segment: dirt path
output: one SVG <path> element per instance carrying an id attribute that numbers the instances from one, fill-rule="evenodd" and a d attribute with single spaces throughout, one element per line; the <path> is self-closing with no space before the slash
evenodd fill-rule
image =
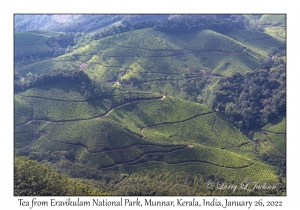
<path id="1" fill-rule="evenodd" d="M 143 139 L 145 137 L 144 133 L 144 129 L 151 127 L 153 127 L 163 125 L 170 125 L 184 122 L 188 121 L 197 117 L 198 117 L 214 113 L 216 111 L 212 111 L 210 112 L 198 114 L 189 118 L 186 118 L 186 119 L 174 122 L 166 122 L 157 124 L 149 125 L 140 129 L 142 130 L 140 132 Z"/>
<path id="2" fill-rule="evenodd" d="M 266 130 L 261 130 L 258 132 L 266 132 L 280 135 L 285 135 L 287 133 L 274 132 Z"/>
<path id="3" fill-rule="evenodd" d="M 145 127 L 143 128 L 142 128 L 140 132 L 143 139 L 144 137 L 145 139 L 144 131 Z"/>
<path id="4" fill-rule="evenodd" d="M 266 137 L 271 144 L 273 148 L 279 152 L 281 154 L 285 156 L 286 154 L 279 150 L 275 145 L 271 138 L 264 132 L 259 132 L 262 134 Z"/>
<path id="5" fill-rule="evenodd" d="M 139 161 L 141 160 L 148 155 L 155 154 L 163 154 L 172 153 L 172 152 L 184 149 L 186 149 L 186 147 L 181 147 L 183 148 L 178 148 L 168 151 L 159 151 L 147 152 L 134 159 L 130 161 L 125 162 L 117 163 L 111 165 L 100 167 L 97 169 L 100 170 L 116 167 L 118 166 L 129 165 L 133 165 Z"/>
<path id="6" fill-rule="evenodd" d="M 29 123 L 34 122 L 49 122 L 53 123 L 60 122 L 67 122 L 82 121 L 94 119 L 96 119 L 108 116 L 114 110 L 129 104 L 132 103 L 139 101 L 143 101 L 158 100 L 164 100 L 166 97 L 164 95 L 160 95 L 162 96 L 157 97 L 142 99 L 135 100 L 123 103 L 124 104 L 120 104 L 112 108 L 105 113 L 90 118 L 82 119 L 63 120 L 57 120 L 41 119 L 37 119 L 33 120 L 33 119 L 25 123 L 20 124 L 16 124 L 15 126 L 19 126 L 31 124 Z"/>
<path id="7" fill-rule="evenodd" d="M 54 142 L 68 145 L 72 146 L 76 146 L 83 147 L 87 153 L 95 154 L 102 153 L 118 151 L 126 150 L 131 149 L 135 147 L 142 146 L 151 146 L 168 148 L 172 148 L 176 149 L 179 148 L 187 148 L 187 145 L 166 145 L 151 143 L 136 143 L 129 146 L 115 149 L 108 149 L 97 151 L 89 151 L 87 146 L 81 143 L 75 143 L 67 142 L 56 140 L 51 139 L 45 135 L 47 134 L 43 132 L 35 132 L 37 133 L 41 133 L 46 140 Z M 161 151 L 156 151 L 159 152 L 163 152 Z M 144 154 L 146 154 L 145 152 Z"/>
<path id="8" fill-rule="evenodd" d="M 114 56 L 116 55 L 107 56 L 107 58 L 120 58 L 135 57 L 152 58 L 169 57 L 183 56 L 187 54 L 191 54 L 208 53 L 213 53 L 230 54 L 240 54 L 244 52 L 247 48 L 243 48 L 242 50 L 236 52 L 232 52 L 219 50 L 196 50 L 188 49 L 186 50 L 190 50 L 190 52 L 186 51 L 187 52 L 181 52 L 176 54 L 162 55 L 145 56 L 139 55 L 126 55 Z M 178 52 L 177 50 L 176 52 Z"/>
<path id="9" fill-rule="evenodd" d="M 170 52 L 181 53 L 177 55 L 176 54 L 172 55 L 153 56 L 146 57 L 144 58 L 155 57 L 161 57 L 176 56 L 184 54 L 193 53 L 200 53 L 205 52 L 212 53 L 210 52 L 217 53 L 236 54 L 242 53 L 242 52 L 247 49 L 243 48 L 240 51 L 232 52 L 220 50 L 201 50 L 189 48 L 177 49 L 178 50 L 172 49 L 153 49 L 145 48 L 139 47 L 141 48 L 136 47 L 124 46 L 116 44 L 117 43 L 101 42 L 104 43 L 117 46 L 117 47 L 130 49 L 143 50 L 154 52 Z M 140 56 L 135 55 L 129 56 L 138 57 Z M 188 52 L 189 51 L 191 52 Z"/>
<path id="10" fill-rule="evenodd" d="M 198 160 L 183 161 L 175 162 L 174 163 L 168 162 L 164 160 L 163 161 L 155 160 L 149 160 L 151 161 L 137 162 L 138 161 L 116 164 L 115 164 L 108 166 L 101 167 L 97 170 L 102 170 L 119 166 L 125 166 L 123 165 L 129 166 L 133 166 L 147 163 L 152 162 L 156 162 L 163 163 L 167 165 L 183 164 L 192 163 L 202 163 L 219 167 L 223 168 L 236 169 L 240 169 L 250 167 L 256 163 L 255 161 L 252 163 L 248 165 L 242 166 L 225 166 L 221 165 L 206 161 Z"/>
<path id="11" fill-rule="evenodd" d="M 224 148 L 226 147 L 222 148 L 219 149 L 223 149 L 227 150 L 225 149 L 238 148 L 251 143 L 253 142 L 243 142 L 245 143 L 241 143 L 240 145 L 228 147 Z"/>
<path id="12" fill-rule="evenodd" d="M 176 79 L 158 79 L 154 80 L 144 81 L 137 82 L 135 83 L 141 85 L 153 83 L 158 82 L 167 82 L 176 81 Z M 186 80 L 193 80 L 203 78 L 225 78 L 225 76 L 219 75 L 215 75 L 211 74 L 209 75 L 205 75 L 201 76 L 191 77 L 186 78 Z M 118 81 L 114 81 L 112 82 L 108 82 L 111 83 L 117 83 L 115 84 L 126 86 L 130 84 L 125 83 L 121 83 Z"/>
<path id="13" fill-rule="evenodd" d="M 256 163 L 254 162 L 248 165 L 236 167 L 234 166 L 224 166 L 206 161 L 198 160 L 183 161 L 172 163 L 171 163 L 164 161 L 154 161 L 156 160 L 151 161 L 139 162 L 140 161 L 148 155 L 155 154 L 162 154 L 162 155 L 184 149 L 189 148 L 193 148 L 193 145 L 189 144 L 190 145 L 172 145 L 148 144 L 143 144 L 137 143 L 130 146 L 116 149 L 112 149 L 99 151 L 88 151 L 88 147 L 80 143 L 70 143 L 53 140 L 48 138 L 45 133 L 41 132 L 38 132 L 43 134 L 43 136 L 46 140 L 73 146 L 79 146 L 84 148 L 86 152 L 94 154 L 110 152 L 115 151 L 119 151 L 124 150 L 131 149 L 138 146 L 149 146 L 166 147 L 172 149 L 168 151 L 157 151 L 145 152 L 136 158 L 130 161 L 116 163 L 111 165 L 99 167 L 98 170 L 110 169 L 110 168 L 127 165 L 130 166 L 141 164 L 148 162 L 162 162 L 165 164 L 171 165 L 175 164 L 196 163 L 203 163 L 212 165 L 225 168 L 238 169 L 244 168 L 252 166 L 252 165 Z"/>
<path id="14" fill-rule="evenodd" d="M 263 145 L 265 153 L 270 157 L 272 157 L 280 159 L 286 159 L 284 158 L 283 158 L 276 156 L 270 154 L 267 149 L 265 144 L 263 142 L 259 142 L 260 145 Z"/>
<path id="15" fill-rule="evenodd" d="M 112 97 L 125 95 L 129 95 L 130 93 L 125 92 L 125 89 L 123 94 L 120 94 L 110 95 L 106 98 L 94 99 L 85 100 L 87 99 L 81 100 L 70 100 L 62 99 L 50 98 L 38 96 L 31 96 L 19 95 L 20 97 L 27 98 L 36 98 L 46 100 L 50 100 L 64 102 L 76 102 L 74 103 L 88 102 L 99 101 L 104 99 L 108 99 Z M 155 95 L 153 94 L 159 95 L 157 94 L 152 92 L 140 91 L 136 91 L 132 93 L 150 94 L 152 94 Z"/>
<path id="16" fill-rule="evenodd" d="M 214 126 L 216 122 L 217 118 L 217 112 L 215 112 L 214 120 L 212 126 L 212 130 L 214 130 Z"/>
<path id="17" fill-rule="evenodd" d="M 35 98 L 47 100 L 59 101 L 64 102 L 79 102 L 77 103 L 82 102 L 89 102 L 86 100 L 72 100 L 60 99 L 50 98 L 38 96 L 28 96 L 20 95 L 21 97 L 28 98 Z M 100 100 L 102 99 L 97 99 Z"/>
<path id="18" fill-rule="evenodd" d="M 271 39 L 276 39 L 272 37 L 267 37 L 269 38 L 264 38 L 252 39 L 246 40 L 243 42 L 244 46 L 247 42 L 256 41 L 261 41 Z"/>

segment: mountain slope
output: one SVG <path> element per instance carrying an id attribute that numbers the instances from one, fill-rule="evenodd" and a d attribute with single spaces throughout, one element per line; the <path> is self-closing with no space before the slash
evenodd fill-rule
<path id="1" fill-rule="evenodd" d="M 101 103 L 92 103 L 83 99 L 83 95 L 76 84 L 70 84 L 66 86 L 58 84 L 51 86 L 47 85 L 29 89 L 16 95 L 19 100 L 28 103 L 32 108 L 33 116 L 29 119 L 28 112 L 20 112 L 24 119 L 21 123 L 15 124 L 15 148 L 18 154 L 27 154 L 34 159 L 48 161 L 55 167 L 67 161 L 68 166 L 58 170 L 69 173 L 71 176 L 84 178 L 89 177 L 119 177 L 120 173 L 126 173 L 130 174 L 151 171 L 154 167 L 160 170 L 160 173 L 167 172 L 178 173 L 175 171 L 189 170 L 192 175 L 200 173 L 207 177 L 217 173 L 226 180 L 241 181 L 250 176 L 254 179 L 272 182 L 276 181 L 275 169 L 257 160 L 252 153 L 252 142 L 235 128 L 228 123 L 222 116 L 209 109 L 207 106 L 170 97 L 160 97 L 136 98 L 124 103 L 122 99 L 114 105 L 108 95 L 106 99 L 101 99 Z M 71 118 L 72 114 L 58 115 L 60 109 L 66 114 L 70 103 L 81 104 L 86 104 L 90 110 L 99 110 L 90 116 L 85 116 L 88 112 L 83 109 Z M 85 175 L 70 169 L 78 167 L 89 168 Z M 101 112 L 103 101 L 112 106 Z M 64 92 L 61 96 L 52 93 Z M 63 106 L 57 105 L 60 103 L 68 103 Z"/>

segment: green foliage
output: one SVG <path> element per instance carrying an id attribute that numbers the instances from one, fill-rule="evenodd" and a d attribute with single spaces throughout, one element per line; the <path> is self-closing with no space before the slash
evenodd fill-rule
<path id="1" fill-rule="evenodd" d="M 284 24 L 285 26 L 286 22 L 286 15 L 280 14 L 273 15 L 271 14 L 265 14 L 267 15 L 263 15 L 259 20 L 259 23 L 269 25 L 269 24 L 274 25 L 279 25 Z"/>
<path id="2" fill-rule="evenodd" d="M 251 160 L 227 151 L 208 147 L 201 146 L 197 146 L 195 147 L 186 149 L 183 151 L 177 151 L 170 153 L 165 156 L 165 161 L 169 163 L 186 162 L 193 162 L 193 161 L 197 162 L 197 161 L 222 167 L 227 168 L 236 168 L 248 166 L 253 164 L 254 162 Z"/>
<path id="3" fill-rule="evenodd" d="M 179 74 L 187 73 L 185 69 L 189 67 L 198 71 L 201 69 L 215 69 L 216 73 L 227 75 L 231 72 L 236 72 L 240 69 L 246 69 L 243 71 L 249 71 L 258 66 L 259 61 L 263 56 L 252 50 L 248 50 L 244 51 L 244 45 L 227 36 L 211 30 L 205 30 L 181 34 L 167 34 L 149 29 L 143 29 L 120 34 L 114 37 L 108 37 L 92 42 L 87 45 L 80 48 L 76 51 L 47 61 L 49 63 L 43 72 L 50 72 L 58 69 L 61 70 L 78 69 L 83 62 L 88 64 L 85 70 L 89 76 L 100 82 L 111 81 L 139 81 L 143 80 L 141 73 L 156 72 L 161 72 Z M 30 71 L 34 74 L 42 67 L 43 63 L 42 61 L 20 69 L 21 74 L 26 74 Z M 158 79 L 167 78 L 162 74 Z M 248 57 L 252 58 L 247 60 Z"/>
<path id="4" fill-rule="evenodd" d="M 28 132 L 32 132 L 36 130 L 38 126 L 39 125 L 37 125 L 33 123 L 30 123 L 26 125 L 15 126 L 14 128 L 14 132 L 17 133 Z"/>
<path id="5" fill-rule="evenodd" d="M 14 148 L 17 149 L 27 146 L 30 143 L 35 139 L 35 136 L 33 132 L 28 132 L 30 133 L 20 133 L 14 134 Z"/>
<path id="6" fill-rule="evenodd" d="M 267 134 L 272 141 L 272 144 L 273 142 L 275 148 L 277 148 L 281 153 L 285 154 L 286 152 L 286 134 L 279 134 L 267 133 Z"/>
<path id="7" fill-rule="evenodd" d="M 123 166 L 127 172 L 139 171 L 141 173 L 148 173 L 156 168 L 165 172 L 169 172 L 174 173 L 181 171 L 185 171 L 192 175 L 198 175 L 200 174 L 206 177 L 213 176 L 211 175 L 217 174 L 226 180 L 231 180 L 232 182 L 232 177 L 235 177 L 234 181 L 241 182 L 250 177 L 253 180 L 263 180 L 269 182 L 276 182 L 278 177 L 274 174 L 275 168 L 266 164 L 261 163 L 257 162 L 252 165 L 248 167 L 236 169 L 237 168 L 229 168 L 217 166 L 210 164 L 204 163 L 186 162 L 170 164 L 162 163 L 159 161 L 149 161 L 149 162 L 137 164 L 138 165 L 125 165 Z M 185 176 L 180 176 L 181 179 Z"/>
<path id="8" fill-rule="evenodd" d="M 246 46 L 250 48 L 256 52 L 265 56 L 265 57 L 268 56 L 268 52 L 271 48 L 276 46 L 278 48 L 285 48 L 285 40 L 283 41 L 277 41 L 279 40 L 272 38 L 274 37 L 268 37 L 270 38 L 262 39 L 250 40 L 245 43 Z"/>
<path id="9" fill-rule="evenodd" d="M 72 45 L 73 35 L 69 33 L 63 33 L 47 31 L 42 31 L 37 30 L 33 31 L 29 31 L 14 34 L 15 57 L 15 61 L 26 58 L 28 59 L 30 60 L 26 60 L 28 65 L 28 61 L 31 63 L 36 62 L 40 59 L 44 59 L 44 57 L 51 57 L 60 55 L 65 53 L 64 47 L 65 47 L 66 43 Z M 31 56 L 37 57 L 39 59 L 30 59 Z"/>
<path id="10" fill-rule="evenodd" d="M 18 45 L 25 44 L 29 42 L 33 42 L 42 43 L 41 39 L 45 36 L 38 34 L 30 32 L 25 32 L 27 33 L 15 33 L 14 40 L 15 38 L 15 44 Z"/>
<path id="11" fill-rule="evenodd" d="M 229 148 L 237 146 L 251 141 L 234 127 L 227 122 L 224 118 L 213 113 L 206 115 L 197 117 L 184 122 L 173 123 L 154 126 L 144 129 L 144 134 L 148 140 L 156 139 L 162 142 L 170 142 L 180 144 L 205 145 L 220 148 Z"/>
<path id="12" fill-rule="evenodd" d="M 132 146 L 133 144 L 142 142 L 136 134 L 130 132 L 125 129 L 122 129 L 122 127 L 114 122 L 106 119 L 94 119 L 92 120 L 69 122 L 51 123 L 47 124 L 40 129 L 40 131 L 45 132 L 48 139 L 55 140 L 59 142 L 72 144 L 76 146 L 82 146 L 86 147 L 88 151 L 93 152 L 100 151 L 106 149 L 114 149 Z M 123 138 L 119 139 L 121 135 Z"/>
<path id="13" fill-rule="evenodd" d="M 268 36 L 269 35 L 262 32 L 256 31 L 250 31 L 238 29 L 233 29 L 232 31 L 225 33 L 227 36 L 243 44 L 244 44 L 252 40 L 262 40 L 271 38 L 272 37 Z"/>
<path id="14" fill-rule="evenodd" d="M 42 60 L 44 61 L 40 61 L 30 64 L 27 65 L 18 69 L 18 73 L 22 76 L 24 77 L 30 72 L 34 73 L 32 74 L 36 74 L 40 75 L 49 73 L 51 71 L 53 64 L 52 60 Z"/>
<path id="15" fill-rule="evenodd" d="M 265 29 L 265 33 L 268 34 L 273 37 L 279 40 L 280 41 L 285 42 L 286 40 L 286 31 L 285 27 L 277 26 L 270 26 Z"/>
<path id="16" fill-rule="evenodd" d="M 30 160 L 26 157 L 15 157 L 14 164 L 14 195 L 18 196 L 70 196 L 74 195 L 75 196 L 82 195 L 80 196 L 97 195 L 101 196 L 106 195 L 112 195 L 108 193 L 104 193 L 89 186 L 81 184 L 81 183 L 70 178 L 65 175 L 61 175 L 47 167 L 42 165 L 42 164 L 32 160 Z"/>
<path id="17" fill-rule="evenodd" d="M 19 95 L 24 96 L 31 97 L 31 96 L 35 97 L 39 97 L 51 99 L 58 99 L 68 101 L 66 100 L 83 101 L 85 100 L 83 96 L 81 87 L 79 84 L 61 83 L 50 83 L 52 84 L 48 84 L 32 88 L 29 89 L 23 92 L 19 93 Z"/>
<path id="18" fill-rule="evenodd" d="M 177 121 L 186 119 L 194 116 L 198 114 L 206 113 L 211 111 L 207 106 L 178 99 L 172 97 L 168 97 L 163 100 L 156 100 L 136 102 L 120 108 L 111 113 L 108 117 L 118 122 L 131 128 L 138 132 L 143 127 L 158 124 Z"/>
<path id="19" fill-rule="evenodd" d="M 14 103 L 14 123 L 16 124 L 20 124 L 24 123 L 33 117 L 32 114 L 32 107 L 27 103 L 19 97 L 17 96 L 15 96 Z"/>
<path id="20" fill-rule="evenodd" d="M 268 160 L 272 158 L 275 158 L 280 160 L 285 158 L 285 153 L 284 155 L 285 149 L 285 138 L 277 138 L 269 135 L 269 133 L 255 132 L 254 136 L 255 140 L 257 140 L 259 144 L 257 146 L 256 151 L 259 155 L 261 159 L 266 160 Z M 273 139 L 274 137 L 274 141 Z"/>
<path id="21" fill-rule="evenodd" d="M 35 43 L 37 44 L 33 44 L 33 46 L 28 44 L 29 45 L 15 45 L 15 57 L 20 59 L 21 58 L 24 56 L 28 58 L 29 60 L 30 56 L 37 55 L 48 55 L 53 52 L 52 51 L 52 50 L 47 44 L 43 43 Z M 30 61 L 28 61 L 32 63 L 36 61 L 32 56 Z"/>
<path id="22" fill-rule="evenodd" d="M 202 31 L 196 33 L 188 34 L 183 33 L 176 36 L 172 35 L 170 35 L 171 40 L 180 46 L 185 46 L 190 49 L 193 49 L 199 51 L 214 51 L 235 52 L 239 52 L 243 50 L 243 45 L 240 43 L 229 37 L 211 30 L 200 30 Z"/>
<path id="23" fill-rule="evenodd" d="M 284 116 L 279 116 L 279 117 L 267 124 L 263 127 L 262 126 L 262 130 L 264 130 L 276 133 L 282 133 L 282 134 L 286 133 L 286 117 Z"/>
<path id="24" fill-rule="evenodd" d="M 92 102 L 94 104 L 90 104 L 85 101 L 81 102 L 59 101 L 52 100 L 47 99 L 33 98 L 26 98 L 26 101 L 31 104 L 34 108 L 34 119 L 45 119 L 53 121 L 64 121 L 80 119 L 89 119 L 103 114 L 107 111 L 107 107 L 105 105 L 101 100 Z"/>
<path id="25" fill-rule="evenodd" d="M 153 94 L 137 92 L 130 90 L 126 92 L 119 90 L 114 97 L 109 96 L 105 99 L 100 99 L 101 103 L 106 103 L 107 108 L 112 107 L 117 107 L 106 116 L 92 119 L 67 121 L 69 114 L 64 118 L 62 114 L 68 110 L 64 108 L 61 116 L 62 122 L 37 121 L 35 126 L 30 126 L 33 121 L 20 130 L 25 132 L 27 127 L 29 133 L 25 135 L 15 133 L 15 140 L 19 145 L 15 146 L 16 152 L 20 154 L 27 154 L 33 159 L 47 162 L 58 171 L 67 173 L 77 177 L 93 178 L 100 180 L 107 176 L 115 179 L 121 171 L 130 174 L 138 172 L 144 173 L 157 168 L 166 172 L 182 170 L 189 171 L 193 174 L 202 174 L 207 177 L 217 173 L 228 180 L 239 175 L 241 180 L 249 176 L 269 181 L 274 180 L 272 168 L 261 167 L 261 163 L 256 163 L 250 151 L 250 140 L 227 122 L 223 116 L 212 111 L 207 106 L 178 99 L 168 96 L 162 100 L 155 99 Z M 52 87 L 48 85 L 29 89 L 20 93 L 25 100 L 34 107 L 35 117 L 40 113 L 47 118 L 58 114 L 59 103 L 64 104 L 68 107 L 73 103 L 88 105 L 88 101 L 76 102 L 69 102 L 73 100 L 82 100 L 82 94 L 79 90 L 79 86 L 75 84 L 64 87 L 57 83 Z M 119 107 L 128 95 L 134 102 L 129 101 Z M 259 176 L 252 171 L 261 171 Z M 106 183 L 106 190 L 112 190 Z M 237 173 L 238 169 L 247 172 Z M 94 109 L 100 106 L 94 103 Z M 80 117 L 73 106 L 74 111 Z M 25 144 L 29 146 L 22 148 Z"/>
<path id="26" fill-rule="evenodd" d="M 237 127 L 247 130 L 256 129 L 264 125 L 272 120 L 277 116 L 285 112 L 286 107 L 286 90 L 285 77 L 281 80 L 281 75 L 285 74 L 285 69 L 283 69 L 271 72 L 265 69 L 259 69 L 245 75 L 235 74 L 230 77 L 224 78 L 218 82 L 218 90 L 216 90 L 214 94 L 215 98 L 215 106 L 228 116 Z M 264 65 L 273 65 L 267 63 Z"/>
<path id="27" fill-rule="evenodd" d="M 215 174 L 210 176 L 210 181 L 202 176 L 192 174 L 190 171 L 174 171 L 165 173 L 165 171 L 154 169 L 154 170 L 147 173 L 136 173 L 131 176 L 126 176 L 126 174 L 122 174 L 124 178 L 118 183 L 113 185 L 115 190 L 117 191 L 118 195 L 133 195 L 138 196 L 142 195 L 155 196 L 161 196 L 165 195 L 172 196 L 187 196 L 191 195 L 206 196 L 216 196 L 225 195 L 229 196 L 250 195 L 254 195 L 253 193 L 238 189 L 234 192 L 231 190 L 207 189 L 208 181 L 220 182 L 221 183 L 225 181 L 228 184 L 240 186 L 240 182 L 232 182 L 221 178 L 219 174 Z M 276 195 L 282 195 L 284 186 L 282 183 L 282 185 L 276 184 L 279 190 L 273 191 L 266 191 L 254 192 L 256 193 L 260 193 L 260 195 L 266 195 L 276 193 Z"/>
<path id="28" fill-rule="evenodd" d="M 225 192 L 208 190 L 205 183 L 209 180 L 240 184 L 243 180 L 277 182 L 277 174 L 282 184 L 280 190 L 269 192 L 254 192 L 253 195 L 284 194 L 284 162 L 286 147 L 285 127 L 286 121 L 285 116 L 273 122 L 269 122 L 285 111 L 286 100 L 285 79 L 285 42 L 283 25 L 271 26 L 265 24 L 278 24 L 281 20 L 258 15 L 243 17 L 238 15 L 234 16 L 205 15 L 200 17 L 178 15 L 160 23 L 148 22 L 116 26 L 92 34 L 76 33 L 59 33 L 44 31 L 33 31 L 20 34 L 15 33 L 15 54 L 30 53 L 29 57 L 18 55 L 15 61 L 15 132 L 14 141 L 15 153 L 42 162 L 44 166 L 35 166 L 36 162 L 15 158 L 18 162 L 15 186 L 15 195 L 99 195 L 103 193 L 92 189 L 91 185 L 103 191 L 121 195 L 229 195 Z M 61 174 L 65 173 L 80 180 L 74 181 L 64 175 L 55 174 L 45 166 L 50 166 Z M 102 19 L 88 27 L 81 27 L 90 32 Z M 250 131 L 248 136 L 253 138 L 254 143 L 238 129 Z M 47 45 L 53 52 L 43 55 L 43 49 Z M 235 195 L 247 195 L 252 194 L 240 191 Z M 208 103 L 211 108 L 206 105 L 193 102 Z M 230 118 L 233 124 L 229 123 L 226 117 Z M 64 25 L 71 30 L 72 25 Z M 25 51 L 31 45 L 31 51 Z"/>

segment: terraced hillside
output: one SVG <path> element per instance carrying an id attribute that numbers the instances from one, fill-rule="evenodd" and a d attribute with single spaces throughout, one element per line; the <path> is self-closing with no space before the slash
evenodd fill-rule
<path id="1" fill-rule="evenodd" d="M 18 154 L 26 154 L 35 159 L 48 162 L 55 167 L 60 167 L 59 172 L 68 172 L 71 176 L 83 178 L 81 173 L 75 169 L 80 168 L 87 171 L 86 177 L 118 177 L 123 173 L 131 174 L 136 173 L 142 174 L 155 168 L 162 173 L 170 172 L 187 171 L 194 175 L 201 174 L 206 177 L 216 174 L 229 181 L 241 181 L 249 177 L 256 180 L 264 180 L 270 182 L 276 182 L 275 168 L 267 165 L 255 158 L 252 151 L 253 143 L 239 131 L 228 123 L 223 116 L 204 105 L 164 96 L 159 96 L 136 92 L 137 97 L 127 101 L 122 99 L 118 96 L 108 96 L 98 101 L 89 101 L 85 100 L 79 86 L 75 84 L 58 84 L 40 86 L 26 90 L 15 95 L 16 105 L 16 114 L 19 120 L 15 122 L 15 148 Z M 119 99 L 114 101 L 114 97 Z"/>
<path id="2" fill-rule="evenodd" d="M 224 34 L 210 30 L 200 30 L 193 32 L 178 34 L 168 34 L 148 28 L 146 29 L 134 30 L 98 40 L 95 40 L 73 52 L 54 58 L 33 63 L 18 69 L 18 73 L 21 77 L 25 77 L 29 72 L 35 75 L 45 74 L 53 71 L 71 70 L 75 71 L 79 69 L 84 70 L 94 80 L 101 83 L 105 82 L 119 86 L 125 86 L 131 83 L 142 91 L 148 91 L 171 95 L 177 97 L 194 101 L 199 101 L 197 97 L 202 95 L 201 89 L 205 88 L 213 78 L 217 78 L 230 75 L 237 72 L 242 73 L 250 72 L 259 66 L 263 60 L 268 57 L 271 49 L 275 47 L 284 48 L 286 42 L 274 38 L 266 33 L 258 32 L 251 32 L 239 29 L 233 30 Z M 184 93 L 189 91 L 188 96 Z"/>
<path id="3" fill-rule="evenodd" d="M 257 140 L 257 144 L 259 145 L 260 149 L 260 155 L 265 155 L 265 156 L 281 160 L 285 160 L 286 156 L 286 117 L 284 117 L 280 116 L 273 121 L 269 123 L 263 127 L 258 131 L 254 134 Z"/>
<path id="4" fill-rule="evenodd" d="M 33 73 L 38 73 L 37 69 L 46 67 L 49 72 L 56 69 L 78 69 L 82 63 L 88 64 L 84 70 L 97 81 L 132 81 L 145 82 L 148 80 L 143 77 L 143 73 L 157 73 L 157 80 L 167 79 L 167 76 L 188 74 L 192 74 L 196 77 L 204 69 L 209 72 L 227 75 L 234 72 L 240 71 L 247 72 L 257 67 L 261 60 L 265 58 L 268 48 L 282 44 L 278 42 L 266 43 L 258 49 L 255 44 L 248 44 L 257 41 L 272 38 L 262 32 L 261 38 L 252 39 L 258 35 L 256 34 L 245 36 L 242 34 L 238 37 L 249 37 L 242 40 L 237 37 L 232 38 L 228 36 L 209 30 L 204 30 L 191 33 L 176 35 L 171 35 L 149 29 L 141 29 L 94 41 L 88 45 L 72 53 L 57 58 L 47 62 L 45 67 L 43 61 L 24 68 L 19 71 L 20 75 L 25 75 L 30 71 Z M 262 44 L 257 43 L 258 47 Z M 170 75 L 165 74 L 170 72 Z"/>
<path id="5" fill-rule="evenodd" d="M 75 45 L 73 41 L 75 34 L 73 33 L 69 33 L 49 31 L 37 30 L 32 30 L 34 31 L 18 32 L 14 34 L 14 65 L 15 71 L 19 73 L 19 69 L 25 66 L 30 66 L 32 64 L 50 59 L 66 53 L 67 46 Z M 34 74 L 41 75 L 43 71 Z"/>
<path id="6" fill-rule="evenodd" d="M 15 40 L 15 58 L 22 58 L 23 56 L 27 57 L 46 54 L 50 53 L 53 50 L 45 43 L 48 37 L 44 35 L 39 33 L 29 32 L 24 32 L 22 33 L 16 33 L 14 38 Z"/>

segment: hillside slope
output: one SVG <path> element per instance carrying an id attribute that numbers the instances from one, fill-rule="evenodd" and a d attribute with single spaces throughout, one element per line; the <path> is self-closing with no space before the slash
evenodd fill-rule
<path id="1" fill-rule="evenodd" d="M 41 86 L 18 93 L 15 97 L 19 107 L 19 115 L 24 115 L 23 120 L 15 123 L 15 149 L 19 155 L 25 154 L 34 159 L 48 162 L 61 173 L 65 172 L 74 177 L 86 178 L 91 177 L 98 179 L 102 177 L 110 177 L 115 180 L 121 173 L 132 174 L 137 173 L 142 174 L 157 168 L 162 173 L 170 172 L 178 174 L 179 171 L 188 171 L 193 175 L 201 174 L 206 177 L 216 174 L 229 181 L 242 181 L 248 177 L 257 180 L 264 180 L 270 182 L 276 182 L 275 168 L 267 165 L 256 159 L 252 152 L 252 142 L 239 131 L 231 125 L 220 115 L 204 105 L 164 96 L 159 98 L 150 95 L 145 98 L 138 98 L 122 102 L 122 98 L 113 103 L 111 96 L 101 99 L 99 103 L 85 100 L 76 83 L 62 86 L 58 83 L 51 86 Z M 71 105 L 79 108 L 72 108 L 74 117 L 67 111 Z M 58 99 L 54 92 L 64 93 Z M 82 170 L 86 171 L 84 176 Z"/>

